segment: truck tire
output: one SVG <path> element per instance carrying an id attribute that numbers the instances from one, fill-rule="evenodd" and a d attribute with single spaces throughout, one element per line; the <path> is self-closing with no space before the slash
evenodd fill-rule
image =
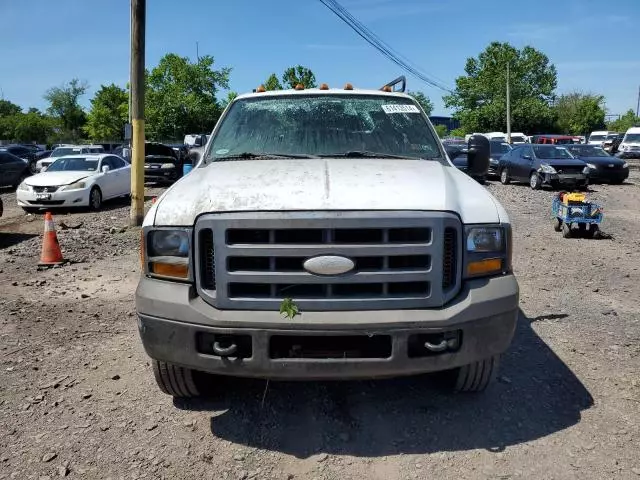
<path id="1" fill-rule="evenodd" d="M 553 221 L 553 227 L 556 232 L 560 232 L 562 229 L 562 225 L 563 223 L 561 219 L 557 217 L 555 217 Z"/>
<path id="2" fill-rule="evenodd" d="M 471 364 L 465 365 L 451 372 L 454 378 L 454 384 L 453 388 L 455 392 L 465 393 L 466 392 L 482 392 L 492 383 L 496 376 L 499 365 L 499 355 L 497 355 Z"/>
<path id="3" fill-rule="evenodd" d="M 153 360 L 152 363 L 154 374 L 158 387 L 165 393 L 174 397 L 178 397 L 186 398 L 199 396 L 200 393 L 194 381 L 193 370 L 164 362 Z"/>

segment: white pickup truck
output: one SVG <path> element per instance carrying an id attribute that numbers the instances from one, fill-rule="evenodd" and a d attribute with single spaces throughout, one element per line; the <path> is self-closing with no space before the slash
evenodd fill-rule
<path id="1" fill-rule="evenodd" d="M 143 271 L 136 294 L 139 332 L 161 390 L 176 397 L 199 395 L 198 373 L 278 379 L 340 379 L 373 378 L 446 371 L 456 391 L 483 391 L 496 375 L 499 356 L 511 343 L 518 315 L 518 286 L 511 267 L 511 226 L 505 210 L 486 189 L 453 166 L 427 117 L 411 96 L 386 88 L 382 90 L 330 89 L 325 84 L 318 89 L 258 92 L 237 97 L 225 110 L 193 171 L 169 188 L 150 209 L 144 221 L 142 240 Z M 487 170 L 489 153 L 488 139 L 474 136 L 469 143 L 469 170 Z"/>

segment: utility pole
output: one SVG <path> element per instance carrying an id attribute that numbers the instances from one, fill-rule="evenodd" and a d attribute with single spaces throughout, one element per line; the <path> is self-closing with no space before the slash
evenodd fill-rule
<path id="1" fill-rule="evenodd" d="M 639 86 L 638 95 L 637 105 L 636 112 L 636 118 L 640 116 L 640 88 Z"/>
<path id="2" fill-rule="evenodd" d="M 510 70 L 509 63 L 507 63 L 506 76 L 506 110 L 507 132 L 507 143 L 511 144 L 511 123 L 510 100 Z"/>
<path id="3" fill-rule="evenodd" d="M 144 217 L 144 171 L 145 137 L 144 114 L 145 72 L 145 32 L 146 10 L 146 0 L 131 0 L 131 55 L 130 76 L 132 131 L 131 180 L 131 199 L 130 224 L 136 226 L 142 225 Z"/>

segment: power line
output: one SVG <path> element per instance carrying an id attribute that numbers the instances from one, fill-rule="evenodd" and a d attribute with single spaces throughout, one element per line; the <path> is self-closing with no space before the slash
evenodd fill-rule
<path id="1" fill-rule="evenodd" d="M 324 5 L 344 22 L 362 38 L 387 58 L 404 70 L 429 85 L 449 93 L 453 93 L 442 81 L 433 76 L 430 76 L 422 72 L 416 65 L 396 51 L 365 26 L 335 0 L 319 0 Z"/>

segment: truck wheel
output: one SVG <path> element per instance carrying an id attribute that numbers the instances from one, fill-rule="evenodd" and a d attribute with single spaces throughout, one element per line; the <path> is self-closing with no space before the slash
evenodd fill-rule
<path id="1" fill-rule="evenodd" d="M 181 397 L 186 398 L 199 396 L 200 393 L 195 383 L 193 375 L 193 370 L 164 362 L 153 360 L 152 363 L 154 374 L 158 387 L 165 393 L 174 397 Z"/>
<path id="2" fill-rule="evenodd" d="M 564 223 L 562 226 L 562 233 L 564 238 L 570 238 L 572 235 L 570 224 Z"/>
<path id="3" fill-rule="evenodd" d="M 562 229 L 562 227 L 563 223 L 561 219 L 557 217 L 555 217 L 553 221 L 553 227 L 556 232 L 560 232 Z"/>
<path id="4" fill-rule="evenodd" d="M 462 393 L 467 392 L 482 392 L 490 385 L 495 378 L 498 370 L 499 362 L 499 355 L 463 366 L 451 372 L 454 378 L 454 391 Z"/>
<path id="5" fill-rule="evenodd" d="M 584 231 L 584 234 L 583 234 L 585 238 L 590 239 L 594 238 L 594 236 L 599 230 L 599 226 L 596 224 L 589 224 L 589 229 Z"/>

